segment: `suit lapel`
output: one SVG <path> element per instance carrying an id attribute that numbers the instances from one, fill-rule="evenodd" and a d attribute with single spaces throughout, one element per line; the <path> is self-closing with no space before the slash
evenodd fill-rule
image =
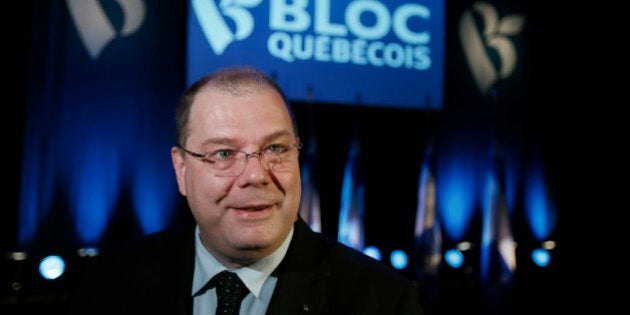
<path id="1" fill-rule="evenodd" d="M 311 230 L 302 219 L 298 219 L 295 225 L 294 235 L 286 255 L 283 261 L 273 273 L 279 278 L 268 309 L 267 314 L 320 314 L 324 313 L 331 276 L 329 262 L 321 259 L 323 249 L 316 233 Z"/>

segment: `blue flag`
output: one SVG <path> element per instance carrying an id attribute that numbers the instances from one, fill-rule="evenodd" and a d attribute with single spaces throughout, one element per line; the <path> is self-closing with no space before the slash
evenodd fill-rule
<path id="1" fill-rule="evenodd" d="M 305 220 L 312 229 L 317 232 L 321 232 L 320 198 L 315 177 L 315 173 L 316 169 L 315 164 L 316 142 L 315 137 L 311 137 L 309 141 L 305 159 L 301 170 L 302 184 L 302 195 L 299 212 L 301 217 Z"/>
<path id="2" fill-rule="evenodd" d="M 341 205 L 339 218 L 338 241 L 360 251 L 364 250 L 364 186 L 362 180 L 359 158 L 360 146 L 358 139 L 354 138 L 351 144 L 345 168 L 342 186 Z"/>
<path id="3" fill-rule="evenodd" d="M 505 171 L 504 158 L 498 152 L 493 152 L 488 171 L 486 181 L 484 201 L 482 235 L 481 260 L 481 280 L 490 289 L 495 289 L 499 291 L 503 289 L 507 289 L 512 282 L 513 276 L 516 269 L 516 258 L 514 241 L 511 229 L 509 208 L 506 198 Z"/>
<path id="4" fill-rule="evenodd" d="M 441 228 L 436 209 L 436 182 L 433 170 L 433 153 L 430 146 L 425 153 L 419 176 L 417 202 L 415 230 L 415 250 L 416 262 L 415 271 L 417 276 L 425 282 L 429 282 L 437 278 L 442 257 L 442 239 Z"/>

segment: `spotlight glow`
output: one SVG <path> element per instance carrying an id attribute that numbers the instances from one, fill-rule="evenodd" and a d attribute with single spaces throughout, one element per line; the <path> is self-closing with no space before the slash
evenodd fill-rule
<path id="1" fill-rule="evenodd" d="M 377 247 L 373 246 L 367 246 L 363 251 L 364 254 L 373 258 L 377 260 L 381 261 L 382 257 L 380 250 Z"/>
<path id="2" fill-rule="evenodd" d="M 549 265 L 550 261 L 550 255 L 548 251 L 542 248 L 538 248 L 533 250 L 531 256 L 532 260 L 537 266 L 541 267 L 545 267 Z"/>
<path id="3" fill-rule="evenodd" d="M 81 257 L 94 257 L 99 255 L 99 249 L 94 247 L 85 247 L 77 250 L 77 254 Z"/>
<path id="4" fill-rule="evenodd" d="M 8 258 L 15 261 L 22 261 L 28 259 L 28 254 L 25 252 L 11 252 L 7 254 L 7 258 Z"/>
<path id="5" fill-rule="evenodd" d="M 65 269 L 65 263 L 62 257 L 56 255 L 48 256 L 41 260 L 39 267 L 39 271 L 42 277 L 49 280 L 53 280 L 58 278 L 64 273 Z"/>
<path id="6" fill-rule="evenodd" d="M 464 261 L 464 256 L 460 250 L 454 249 L 448 249 L 444 255 L 445 261 L 452 267 L 456 269 L 461 267 L 463 265 Z"/>
<path id="7" fill-rule="evenodd" d="M 393 250 L 391 254 L 390 255 L 390 260 L 393 267 L 400 270 L 406 268 L 408 264 L 408 259 L 406 253 L 402 250 L 396 249 L 398 250 Z"/>

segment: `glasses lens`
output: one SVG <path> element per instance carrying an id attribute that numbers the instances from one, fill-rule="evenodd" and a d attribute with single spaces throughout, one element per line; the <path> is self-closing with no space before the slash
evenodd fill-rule
<path id="1" fill-rule="evenodd" d="M 270 150 L 266 150 L 263 154 L 263 159 L 268 169 L 275 171 L 286 169 L 288 168 L 287 165 L 290 164 L 285 157 L 289 151 L 281 152 L 275 152 Z"/>
<path id="2" fill-rule="evenodd" d="M 263 166 L 268 170 L 275 171 L 284 171 L 289 170 L 294 166 L 297 161 L 298 151 L 298 147 L 294 145 L 280 147 L 276 146 L 267 148 L 261 152 L 247 153 L 239 151 L 233 153 L 228 157 L 224 157 L 208 161 L 210 167 L 214 172 L 216 176 L 238 176 L 243 172 L 247 164 L 248 159 L 254 157 L 258 157 Z"/>
<path id="3" fill-rule="evenodd" d="M 213 170 L 217 176 L 237 176 L 243 170 L 246 163 L 247 154 L 243 152 L 234 151 L 228 156 L 224 156 L 218 157 L 214 159 L 214 163 L 210 163 L 209 165 Z"/>
<path id="4" fill-rule="evenodd" d="M 274 171 L 283 171 L 292 169 L 297 161 L 298 153 L 298 147 L 294 145 L 290 145 L 276 150 L 267 149 L 263 154 L 263 159 L 266 161 L 268 168 Z"/>

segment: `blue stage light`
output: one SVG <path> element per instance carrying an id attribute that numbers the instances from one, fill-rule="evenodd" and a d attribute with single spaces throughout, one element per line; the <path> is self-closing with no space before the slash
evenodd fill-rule
<path id="1" fill-rule="evenodd" d="M 533 262 L 539 267 L 545 267 L 549 265 L 551 257 L 550 258 L 550 253 L 546 250 L 542 248 L 537 248 L 532 251 L 531 256 Z"/>
<path id="2" fill-rule="evenodd" d="M 406 268 L 408 264 L 408 258 L 406 253 L 402 250 L 397 249 L 399 250 L 393 250 L 391 254 L 390 255 L 390 260 L 393 267 L 400 270 Z"/>
<path id="3" fill-rule="evenodd" d="M 382 257 L 380 250 L 377 247 L 373 246 L 367 246 L 363 251 L 364 254 L 373 258 L 377 260 L 381 261 Z"/>
<path id="4" fill-rule="evenodd" d="M 448 265 L 454 268 L 459 268 L 463 265 L 464 261 L 464 256 L 462 252 L 460 250 L 456 249 L 450 249 L 445 252 L 444 257 L 444 258 Z"/>
<path id="5" fill-rule="evenodd" d="M 82 248 L 79 248 L 77 251 L 78 256 L 81 257 L 93 257 L 98 256 L 100 252 L 98 248 L 94 247 L 86 247 Z"/>
<path id="6" fill-rule="evenodd" d="M 49 280 L 53 280 L 59 278 L 64 273 L 65 269 L 65 263 L 64 259 L 60 256 L 56 255 L 52 255 L 46 257 L 41 260 L 39 267 L 39 271 L 42 277 Z"/>

